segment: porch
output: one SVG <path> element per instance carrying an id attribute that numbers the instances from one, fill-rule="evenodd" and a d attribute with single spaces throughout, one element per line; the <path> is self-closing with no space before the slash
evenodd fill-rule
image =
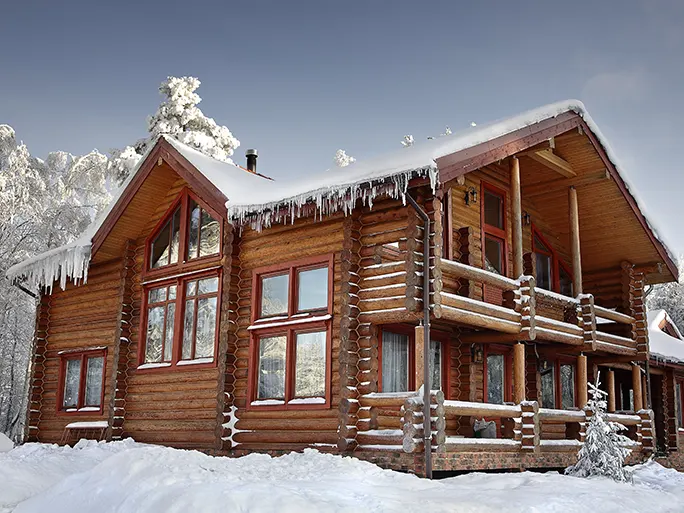
<path id="1" fill-rule="evenodd" d="M 583 410 L 569 410 L 540 408 L 537 401 L 525 401 L 520 404 L 493 404 L 445 400 L 442 391 L 432 391 L 431 395 L 433 471 L 448 471 L 483 469 L 499 469 L 562 468 L 574 463 L 578 452 L 584 442 L 586 430 L 591 414 Z M 420 473 L 424 448 L 422 395 L 416 392 L 403 393 L 375 393 L 362 396 L 360 400 L 358 446 L 355 455 L 365 459 L 394 463 L 393 468 L 404 468 Z M 653 413 L 649 410 L 641 410 L 633 414 L 608 414 L 608 420 L 621 423 L 627 428 L 626 435 L 631 441 L 629 447 L 632 451 L 629 461 L 641 461 L 652 453 L 654 448 Z M 496 422 L 497 436 L 490 438 L 475 436 L 471 424 L 480 419 Z"/>

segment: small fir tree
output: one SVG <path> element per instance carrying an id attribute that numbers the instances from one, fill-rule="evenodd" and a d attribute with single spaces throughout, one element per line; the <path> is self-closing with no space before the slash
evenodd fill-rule
<path id="1" fill-rule="evenodd" d="M 591 398 L 586 406 L 592 413 L 586 432 L 585 443 L 579 452 L 577 464 L 567 468 L 565 474 L 578 477 L 606 476 L 616 481 L 626 482 L 631 480 L 631 476 L 624 466 L 624 461 L 631 451 L 624 445 L 631 442 L 630 439 L 619 433 L 627 429 L 622 424 L 606 420 L 606 399 L 607 393 L 599 389 L 600 381 L 597 375 L 596 384 L 588 383 L 591 390 Z"/>

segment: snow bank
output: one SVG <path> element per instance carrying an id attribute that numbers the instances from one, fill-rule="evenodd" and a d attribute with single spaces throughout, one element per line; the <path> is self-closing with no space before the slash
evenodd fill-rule
<path id="1" fill-rule="evenodd" d="M 77 504 L 80 511 L 114 512 L 223 511 L 253 512 L 276 511 L 284 513 L 306 511 L 339 512 L 361 511 L 376 512 L 468 512 L 472 513 L 511 512 L 586 512 L 588 507 L 603 513 L 660 512 L 681 511 L 684 506 L 682 475 L 651 463 L 635 468 L 635 486 L 602 479 L 585 480 L 552 473 L 471 474 L 439 481 L 428 481 L 406 474 L 390 471 L 352 458 L 323 454 L 311 449 L 277 458 L 256 454 L 234 459 L 208 456 L 197 451 L 186 451 L 125 441 L 112 443 L 79 443 L 74 449 L 30 443 L 0 456 L 0 511 L 25 513 L 49 511 L 53 513 L 71 512 Z"/>
<path id="2" fill-rule="evenodd" d="M 659 328 L 662 321 L 669 317 L 665 310 L 655 310 L 647 312 L 647 316 L 649 335 L 649 342 L 650 352 L 652 356 L 663 359 L 670 362 L 680 363 L 684 363 L 684 340 L 672 336 L 664 332 Z M 679 334 L 677 327 L 671 322 L 677 333 Z"/>
<path id="3" fill-rule="evenodd" d="M 13 449 L 14 445 L 12 441 L 4 434 L 0 432 L 0 453 L 8 452 Z"/>

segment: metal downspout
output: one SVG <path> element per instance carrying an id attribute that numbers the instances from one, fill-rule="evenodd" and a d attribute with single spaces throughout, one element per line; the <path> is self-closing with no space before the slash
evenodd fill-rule
<path id="1" fill-rule="evenodd" d="M 430 380 L 431 376 L 429 363 L 430 347 L 430 261 L 429 253 L 430 249 L 430 220 L 428 215 L 407 192 L 406 197 L 409 203 L 417 213 L 424 223 L 423 243 L 423 296 L 424 358 L 423 371 L 424 369 L 423 384 L 423 421 L 424 437 L 425 459 L 425 471 L 427 479 L 432 479 L 431 416 L 430 394 L 431 388 Z"/>

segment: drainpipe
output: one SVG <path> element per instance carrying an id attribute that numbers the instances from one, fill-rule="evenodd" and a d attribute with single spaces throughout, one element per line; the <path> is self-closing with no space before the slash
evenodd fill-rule
<path id="1" fill-rule="evenodd" d="M 429 255 L 430 247 L 430 220 L 428 215 L 407 192 L 406 197 L 409 203 L 423 221 L 424 225 L 423 242 L 423 311 L 424 345 L 423 408 L 423 414 L 424 418 L 423 425 L 424 432 L 425 466 L 426 477 L 432 480 L 431 419 L 430 390 L 431 390 L 430 381 L 431 376 L 429 363 L 430 347 L 430 259 Z"/>

